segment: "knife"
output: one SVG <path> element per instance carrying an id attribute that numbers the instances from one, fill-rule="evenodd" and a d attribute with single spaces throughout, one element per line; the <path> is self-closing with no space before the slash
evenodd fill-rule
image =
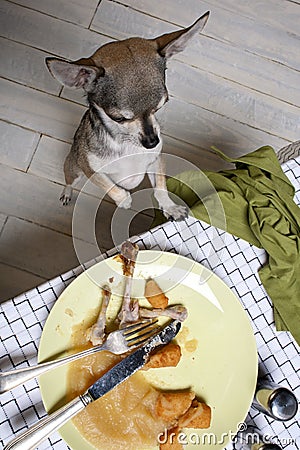
<path id="1" fill-rule="evenodd" d="M 3 450 L 29 450 L 34 449 L 50 435 L 82 410 L 89 404 L 103 396 L 115 387 L 127 379 L 145 365 L 154 349 L 170 342 L 177 334 L 181 327 L 181 323 L 175 320 L 168 324 L 157 334 L 141 347 L 136 350 L 117 364 L 102 376 L 84 393 L 53 413 L 47 416 L 8 443 Z"/>

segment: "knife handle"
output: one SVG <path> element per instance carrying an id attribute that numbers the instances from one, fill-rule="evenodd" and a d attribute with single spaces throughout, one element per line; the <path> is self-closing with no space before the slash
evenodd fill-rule
<path id="1" fill-rule="evenodd" d="M 34 449 L 50 435 L 78 413 L 84 409 L 87 405 L 93 401 L 92 397 L 86 392 L 86 393 L 76 398 L 58 410 L 42 419 L 34 425 L 8 443 L 3 450 L 30 450 Z"/>

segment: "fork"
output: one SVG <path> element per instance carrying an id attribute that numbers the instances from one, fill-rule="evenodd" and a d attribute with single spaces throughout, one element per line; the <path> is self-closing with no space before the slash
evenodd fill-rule
<path id="1" fill-rule="evenodd" d="M 157 319 L 155 320 L 143 320 L 127 326 L 121 329 L 111 332 L 108 336 L 104 344 L 92 347 L 83 351 L 60 358 L 55 360 L 42 363 L 28 367 L 4 372 L 0 372 L 0 394 L 4 393 L 25 382 L 40 375 L 65 364 L 95 353 L 105 350 L 115 354 L 123 354 L 141 345 L 158 332 Z"/>

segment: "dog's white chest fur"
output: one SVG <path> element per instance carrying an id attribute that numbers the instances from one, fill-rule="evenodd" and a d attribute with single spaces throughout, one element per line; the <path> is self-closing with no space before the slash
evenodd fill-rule
<path id="1" fill-rule="evenodd" d="M 125 155 L 117 159 L 111 160 L 106 160 L 94 154 L 89 154 L 87 157 L 91 169 L 97 173 L 107 174 L 113 182 L 127 190 L 131 190 L 140 184 L 146 174 L 151 168 L 160 153 L 162 145 L 160 144 L 155 149 L 143 151 L 142 147 L 135 146 L 131 146 L 130 151 L 126 151 Z"/>

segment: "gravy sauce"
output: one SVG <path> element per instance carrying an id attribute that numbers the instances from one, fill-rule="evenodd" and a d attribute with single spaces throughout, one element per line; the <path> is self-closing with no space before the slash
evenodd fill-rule
<path id="1" fill-rule="evenodd" d="M 143 449 L 156 446 L 158 434 L 164 431 L 165 425 L 163 421 L 155 416 L 154 412 L 157 399 L 159 394 L 146 380 L 142 373 L 138 372 L 127 380 L 99 399 L 88 405 L 83 411 L 73 418 L 73 422 L 84 438 L 97 449 L 102 450 L 112 449 L 117 450 L 132 450 Z M 68 401 L 81 394 L 104 373 L 123 358 L 105 351 L 86 357 L 71 364 L 68 373 Z M 88 348 L 84 334 L 83 326 L 78 326 L 73 328 L 72 345 L 81 349 Z"/>

